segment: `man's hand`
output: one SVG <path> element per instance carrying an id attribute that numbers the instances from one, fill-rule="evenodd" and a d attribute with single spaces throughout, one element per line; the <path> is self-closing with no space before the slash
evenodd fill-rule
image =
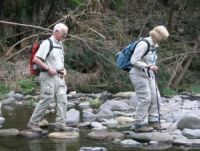
<path id="1" fill-rule="evenodd" d="M 58 73 L 57 72 L 54 68 L 49 68 L 48 71 L 48 73 L 52 76 Z"/>
<path id="2" fill-rule="evenodd" d="M 63 70 L 59 72 L 63 73 L 61 74 L 61 78 L 64 78 L 67 74 L 67 73 L 66 69 Z"/>

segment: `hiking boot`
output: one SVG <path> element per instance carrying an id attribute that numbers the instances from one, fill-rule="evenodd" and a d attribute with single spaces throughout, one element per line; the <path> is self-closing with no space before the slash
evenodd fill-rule
<path id="1" fill-rule="evenodd" d="M 135 130 L 133 130 L 137 133 L 142 132 L 140 133 L 145 132 L 151 132 L 155 129 L 154 128 L 146 124 L 142 125 L 135 125 Z"/>
<path id="2" fill-rule="evenodd" d="M 65 132 L 69 131 L 73 131 L 73 127 L 69 127 L 65 124 L 57 124 L 53 125 L 55 126 L 55 131 L 65 131 Z"/>
<path id="3" fill-rule="evenodd" d="M 42 133 L 43 130 L 40 128 L 38 124 L 33 124 L 29 122 L 27 125 L 27 129 L 28 128 L 32 131 L 38 133 Z"/>
<path id="4" fill-rule="evenodd" d="M 150 126 L 157 130 L 164 130 L 166 128 L 162 128 L 159 122 L 149 122 L 149 126 Z"/>

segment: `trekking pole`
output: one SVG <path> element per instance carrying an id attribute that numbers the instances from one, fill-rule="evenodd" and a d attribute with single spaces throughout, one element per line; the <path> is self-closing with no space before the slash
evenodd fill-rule
<path id="1" fill-rule="evenodd" d="M 158 116 L 158 120 L 160 128 L 160 132 L 161 131 L 161 127 L 160 116 L 160 105 L 158 97 L 158 89 L 157 85 L 156 80 L 157 79 L 155 78 L 155 82 L 156 96 L 157 106 Z M 155 71 L 154 73 L 155 77 L 156 77 L 156 75 Z"/>
<path id="2" fill-rule="evenodd" d="M 160 105 L 158 97 L 157 85 L 156 87 L 156 98 L 157 102 L 158 116 L 158 121 L 161 128 L 160 115 Z"/>

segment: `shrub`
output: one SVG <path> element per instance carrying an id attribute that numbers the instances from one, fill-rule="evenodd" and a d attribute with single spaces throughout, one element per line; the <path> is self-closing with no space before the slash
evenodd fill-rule
<path id="1" fill-rule="evenodd" d="M 36 85 L 36 84 L 33 77 L 28 78 L 27 76 L 26 78 L 19 81 L 18 83 L 20 86 L 20 87 L 22 90 L 23 91 L 27 93 L 33 93 L 35 91 Z"/>

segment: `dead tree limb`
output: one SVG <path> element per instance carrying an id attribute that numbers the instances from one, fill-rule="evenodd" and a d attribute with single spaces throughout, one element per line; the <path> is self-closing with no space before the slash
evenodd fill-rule
<path id="1" fill-rule="evenodd" d="M 52 30 L 47 28 L 45 28 L 38 26 L 26 24 L 17 23 L 15 22 L 11 22 L 0 20 L 0 23 L 4 24 L 8 24 L 13 25 L 26 27 L 35 28 L 40 30 L 49 31 L 47 32 L 52 32 Z"/>

